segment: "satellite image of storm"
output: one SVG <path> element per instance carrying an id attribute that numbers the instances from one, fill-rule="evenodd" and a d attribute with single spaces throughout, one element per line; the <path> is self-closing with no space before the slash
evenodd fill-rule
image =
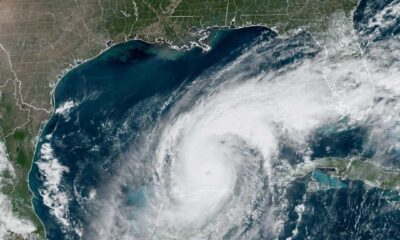
<path id="1" fill-rule="evenodd" d="M 0 0 L 0 240 L 335 240 L 400 240 L 400 0 Z"/>

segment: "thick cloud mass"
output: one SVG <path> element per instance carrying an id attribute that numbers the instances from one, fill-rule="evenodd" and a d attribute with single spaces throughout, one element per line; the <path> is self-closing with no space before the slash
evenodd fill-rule
<path id="1" fill-rule="evenodd" d="M 36 209 L 43 209 L 42 218 L 55 219 L 58 225 L 48 228 L 50 238 L 69 233 L 70 238 L 103 239 L 347 239 L 391 237 L 399 229 L 400 215 L 395 203 L 388 201 L 388 191 L 370 187 L 360 181 L 341 181 L 322 174 L 295 178 L 291 173 L 299 164 L 327 156 L 339 157 L 358 156 L 369 159 L 379 165 L 399 170 L 399 124 L 400 70 L 398 64 L 391 62 L 398 58 L 397 23 L 399 17 L 398 0 L 377 6 L 367 1 L 361 1 L 352 21 L 340 12 L 332 16 L 329 30 L 324 37 L 317 37 L 300 30 L 281 37 L 269 29 L 257 28 L 218 31 L 209 52 L 199 53 L 197 49 L 184 53 L 172 53 L 169 49 L 130 50 L 131 61 L 108 57 L 108 65 L 118 61 L 135 66 L 133 71 L 119 66 L 112 82 L 102 82 L 108 72 L 98 67 L 98 77 L 91 81 L 84 69 L 71 73 L 70 79 L 84 79 L 80 87 L 57 86 L 66 93 L 59 95 L 57 111 L 44 131 L 37 159 L 37 174 L 43 183 L 38 189 L 45 202 Z M 125 75 L 132 79 L 132 88 L 124 87 Z M 57 177 L 49 177 L 47 169 L 57 168 Z M 309 185 L 317 183 L 323 186 L 317 191 Z M 159 72 L 148 69 L 158 65 Z M 161 82 L 150 82 L 154 78 L 161 78 Z M 94 102 L 99 110 L 93 114 Z M 382 36 L 390 31 L 391 36 Z"/>

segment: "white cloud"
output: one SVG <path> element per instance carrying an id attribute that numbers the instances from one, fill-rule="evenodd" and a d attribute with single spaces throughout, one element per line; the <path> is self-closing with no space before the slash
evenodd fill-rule
<path id="1" fill-rule="evenodd" d="M 361 124 L 370 127 L 370 141 L 378 150 L 374 160 L 378 161 L 387 148 L 400 149 L 399 129 L 398 124 L 400 104 L 400 72 L 395 69 L 387 69 L 367 59 L 358 44 L 350 22 L 333 21 L 326 40 L 319 43 L 323 50 L 315 58 L 295 63 L 293 68 L 253 75 L 247 73 L 266 63 L 270 49 L 266 50 L 262 44 L 249 47 L 239 58 L 221 70 L 200 76 L 181 99 L 171 110 L 173 117 L 159 124 L 152 134 L 147 135 L 141 150 L 131 153 L 135 155 L 121 170 L 107 189 L 108 199 L 101 199 L 104 209 L 91 224 L 98 231 L 90 237 L 96 239 L 109 239 L 114 237 L 119 239 L 140 238 L 169 239 L 220 239 L 233 226 L 242 224 L 248 220 L 243 216 L 264 217 L 265 228 L 273 235 L 279 234 L 285 218 L 274 212 L 276 205 L 283 209 L 288 203 L 281 199 L 268 205 L 259 194 L 266 198 L 275 192 L 262 189 L 264 182 L 263 176 L 268 178 L 269 189 L 277 189 L 278 195 L 291 179 L 280 174 L 275 164 L 279 141 L 283 133 L 290 141 L 303 146 L 316 129 L 322 126 L 348 118 L 350 124 Z M 146 206 L 137 208 L 126 205 L 126 197 L 117 190 L 127 186 L 139 170 L 151 172 L 154 183 L 144 195 Z M 264 215 L 263 209 L 253 209 L 255 201 L 261 201 L 269 208 Z M 141 162 L 141 151 L 155 152 L 155 156 L 150 154 Z M 300 216 L 306 206 L 300 205 L 296 209 Z M 203 95 L 196 102 L 191 99 L 199 96 L 199 89 Z M 289 164 L 282 163 L 279 167 L 290 168 Z M 156 149 L 149 149 L 152 143 L 157 143 Z M 279 58 L 285 58 L 283 50 Z M 386 47 L 399 46 L 391 43 Z M 245 234 L 256 234 L 257 230 Z M 303 155 L 307 159 L 308 150 Z M 196 104 L 187 106 L 188 102 Z"/>
<path id="2" fill-rule="evenodd" d="M 69 202 L 68 197 L 66 193 L 60 189 L 60 186 L 63 174 L 69 172 L 69 169 L 61 164 L 58 159 L 54 157 L 53 150 L 48 142 L 41 145 L 40 154 L 40 160 L 36 162 L 37 165 L 41 174 L 44 178 L 44 182 L 43 186 L 39 190 L 39 191 L 43 199 L 43 203 L 51 209 L 50 211 L 58 220 L 66 228 L 70 227 L 68 207 Z"/>
<path id="3" fill-rule="evenodd" d="M 19 235 L 26 239 L 33 237 L 33 232 L 36 231 L 36 228 L 32 222 L 28 220 L 18 216 L 12 211 L 12 207 L 10 198 L 1 192 L 1 189 L 4 187 L 5 181 L 14 181 L 15 175 L 13 168 L 11 164 L 8 159 L 6 152 L 6 148 L 3 142 L 0 142 L 0 235 L 0 239 L 4 239 L 12 234 Z M 5 179 L 3 174 L 7 171 L 12 177 L 12 179 Z"/>
<path id="4" fill-rule="evenodd" d="M 69 112 L 70 112 L 73 107 L 77 106 L 77 105 L 73 100 L 69 100 L 65 102 L 60 105 L 55 111 L 56 114 L 61 114 L 59 115 L 67 116 Z"/>

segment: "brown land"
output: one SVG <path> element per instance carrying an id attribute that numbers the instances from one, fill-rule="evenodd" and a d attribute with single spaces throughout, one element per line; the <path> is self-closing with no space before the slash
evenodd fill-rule
<path id="1" fill-rule="evenodd" d="M 30 202 L 31 198 L 26 179 L 31 166 L 34 149 L 40 128 L 52 112 L 51 95 L 54 86 L 67 69 L 74 67 L 76 60 L 84 60 L 95 56 L 106 47 L 106 41 L 120 42 L 134 37 L 152 41 L 161 36 L 181 46 L 192 37 L 187 30 L 193 27 L 200 29 L 212 26 L 229 26 L 234 18 L 235 25 L 262 24 L 275 27 L 282 32 L 301 27 L 317 32 L 322 32 L 328 25 L 329 17 L 333 12 L 342 11 L 348 13 L 356 6 L 357 0 L 250 0 L 205 0 L 93 0 L 0 0 L 0 129 L 1 141 L 5 142 L 10 159 L 17 173 L 17 180 L 13 186 L 6 186 L 2 191 L 11 197 L 15 213 L 36 223 L 39 236 L 44 237 L 43 228 L 34 213 Z"/>

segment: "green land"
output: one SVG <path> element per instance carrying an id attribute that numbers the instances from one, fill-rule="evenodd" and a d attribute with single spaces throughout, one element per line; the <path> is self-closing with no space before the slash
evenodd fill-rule
<path id="1" fill-rule="evenodd" d="M 385 189 L 396 190 L 400 190 L 400 172 L 395 171 L 388 169 L 382 167 L 373 162 L 356 157 L 348 158 L 337 158 L 332 157 L 328 158 L 322 158 L 299 165 L 293 173 L 292 177 L 302 177 L 317 169 L 324 170 L 330 175 L 343 179 L 350 180 L 359 180 L 370 186 Z"/>
<path id="2" fill-rule="evenodd" d="M 38 135 L 41 127 L 52 113 L 51 94 L 56 83 L 66 70 L 75 66 L 77 62 L 94 57 L 106 48 L 106 42 L 120 42 L 134 38 L 152 41 L 162 38 L 176 45 L 181 46 L 196 38 L 191 29 L 204 29 L 214 26 L 231 26 L 234 19 L 234 26 L 261 25 L 272 27 L 282 34 L 300 27 L 322 37 L 329 24 L 332 13 L 343 12 L 349 18 L 358 0 L 222 0 L 141 0 L 88 0 L 76 1 L 54 0 L 1 0 L 0 5 L 0 138 L 5 143 L 8 155 L 18 178 L 11 184 L 6 184 L 1 191 L 9 196 L 12 202 L 13 210 L 16 215 L 32 221 L 37 227 L 36 235 L 40 238 L 44 238 L 44 228 L 34 213 L 31 204 L 31 195 L 28 187 L 27 180 Z M 10 238 L 18 239 L 21 237 L 10 232 Z"/>

